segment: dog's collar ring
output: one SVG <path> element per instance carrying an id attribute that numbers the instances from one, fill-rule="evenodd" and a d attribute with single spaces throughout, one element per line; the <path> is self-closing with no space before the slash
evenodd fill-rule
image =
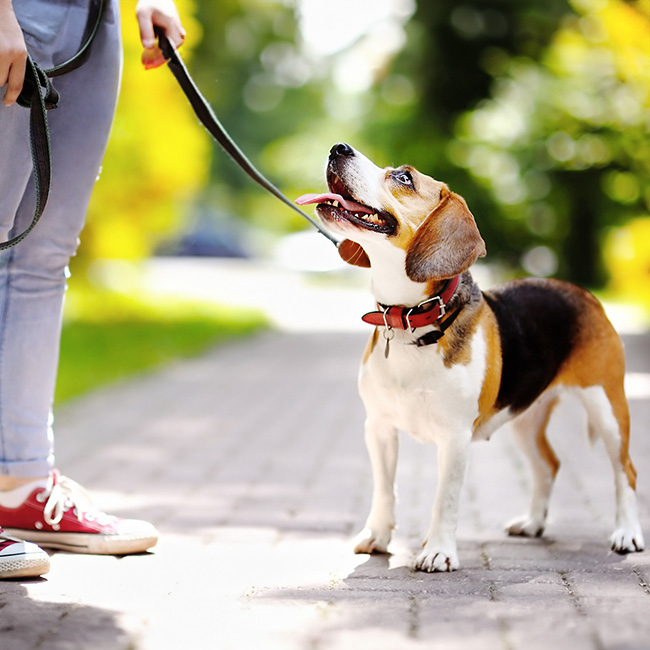
<path id="1" fill-rule="evenodd" d="M 393 326 L 388 322 L 388 313 L 390 309 L 390 306 L 383 307 L 381 307 L 384 323 L 384 330 L 383 335 L 386 340 L 387 341 L 391 340 L 395 334 L 393 330 Z"/>
<path id="2" fill-rule="evenodd" d="M 385 340 L 385 348 L 384 355 L 386 359 L 388 358 L 390 349 L 390 341 L 395 337 L 395 332 L 392 326 L 388 322 L 386 315 L 388 308 L 383 311 L 384 315 L 385 327 L 384 326 L 383 336 Z"/>

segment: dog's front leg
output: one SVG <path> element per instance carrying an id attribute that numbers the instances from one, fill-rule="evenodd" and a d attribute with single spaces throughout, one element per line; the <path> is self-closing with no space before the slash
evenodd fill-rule
<path id="1" fill-rule="evenodd" d="M 398 449 L 398 433 L 396 428 L 385 422 L 368 418 L 365 425 L 365 440 L 371 463 L 373 480 L 373 491 L 371 509 L 364 528 L 355 538 L 355 553 L 386 553 L 395 523 L 394 518 L 395 494 L 394 483 Z"/>
<path id="2" fill-rule="evenodd" d="M 415 569 L 431 572 L 456 570 L 459 566 L 457 551 L 456 538 L 460 494 L 468 462 L 471 432 L 451 434 L 438 445 L 438 461 L 439 475 L 437 492 L 432 514 L 432 518 L 427 537 L 423 545 L 423 550 L 415 560 Z"/>

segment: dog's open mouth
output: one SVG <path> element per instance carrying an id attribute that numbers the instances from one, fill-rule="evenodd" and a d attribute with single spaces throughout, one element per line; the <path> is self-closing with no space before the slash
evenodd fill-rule
<path id="1" fill-rule="evenodd" d="M 356 201 L 339 177 L 331 172 L 328 176 L 328 183 L 330 192 L 322 194 L 305 194 L 296 199 L 296 203 L 300 205 L 317 204 L 317 210 L 320 216 L 326 220 L 344 220 L 364 228 L 387 234 L 392 233 L 395 229 L 396 223 L 393 216 L 382 210 L 377 210 Z"/>

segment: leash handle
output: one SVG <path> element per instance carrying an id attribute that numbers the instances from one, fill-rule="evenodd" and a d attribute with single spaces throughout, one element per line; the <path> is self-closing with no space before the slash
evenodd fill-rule
<path id="1" fill-rule="evenodd" d="M 198 118 L 203 125 L 229 156 L 246 172 L 249 177 L 308 221 L 325 237 L 338 247 L 339 243 L 335 238 L 322 228 L 320 224 L 300 209 L 264 176 L 256 168 L 241 150 L 228 133 L 219 120 L 211 107 L 194 82 L 177 50 L 171 44 L 160 27 L 155 27 L 155 32 L 159 42 L 159 46 L 167 62 L 169 68 L 184 92 Z"/>
<path id="2" fill-rule="evenodd" d="M 49 104 L 46 104 L 46 98 L 41 92 L 41 85 L 52 90 L 46 94 L 55 102 L 58 96 L 40 68 L 28 56 L 26 72 L 26 79 L 31 87 L 31 102 L 27 105 L 21 101 L 21 105 L 30 108 L 30 124 L 29 128 L 31 153 L 34 176 L 36 199 L 34 215 L 30 224 L 19 234 L 0 244 L 0 251 L 6 250 L 20 243 L 35 227 L 43 213 L 49 195 L 51 176 L 51 151 L 49 131 L 46 112 Z"/>

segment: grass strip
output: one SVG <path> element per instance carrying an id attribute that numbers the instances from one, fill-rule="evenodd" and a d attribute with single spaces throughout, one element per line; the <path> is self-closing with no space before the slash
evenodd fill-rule
<path id="1" fill-rule="evenodd" d="M 69 315 L 64 322 L 55 402 L 59 404 L 92 390 L 154 368 L 174 360 L 198 355 L 211 347 L 232 339 L 253 334 L 266 326 L 263 316 L 254 311 L 229 309 L 212 305 L 208 307 L 178 302 L 159 304 L 140 302 L 136 299 L 103 292 L 99 295 L 73 296 Z"/>

